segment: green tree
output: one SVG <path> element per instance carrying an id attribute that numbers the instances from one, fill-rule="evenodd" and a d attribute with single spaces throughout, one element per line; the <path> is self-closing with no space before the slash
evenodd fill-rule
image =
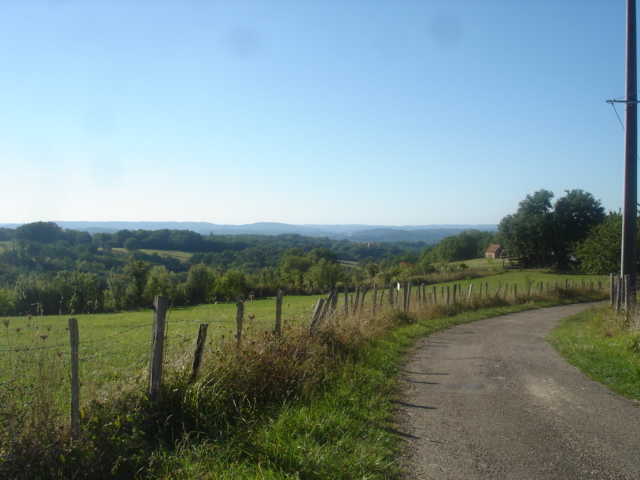
<path id="1" fill-rule="evenodd" d="M 187 275 L 186 288 L 186 293 L 189 303 L 194 304 L 199 304 L 209 301 L 211 295 L 213 290 L 215 278 L 214 274 L 211 268 L 203 264 L 191 265 Z"/>
<path id="2" fill-rule="evenodd" d="M 499 232 L 501 240 L 509 254 L 519 258 L 525 266 L 543 266 L 551 264 L 553 257 L 553 217 L 551 207 L 552 192 L 545 190 L 540 190 L 528 196 L 519 203 L 519 207 L 515 214 L 509 215 L 503 218 L 499 225 Z"/>
<path id="3" fill-rule="evenodd" d="M 601 203 L 589 193 L 579 189 L 565 191 L 565 196 L 559 199 L 554 206 L 553 220 L 554 226 L 554 249 L 555 263 L 561 268 L 565 268 L 569 265 L 570 257 L 575 248 L 577 243 L 585 239 L 593 227 L 602 223 L 605 218 L 605 213 Z"/>
<path id="4" fill-rule="evenodd" d="M 620 271 L 621 247 L 622 217 L 619 213 L 609 213 L 602 223 L 592 228 L 590 232 L 585 239 L 578 244 L 575 250 L 575 254 L 580 266 L 580 269 L 586 273 L 601 274 L 615 273 Z M 640 252 L 640 242 L 637 243 L 638 252 Z"/>
<path id="5" fill-rule="evenodd" d="M 164 266 L 153 266 L 149 271 L 147 275 L 147 279 L 144 291 L 143 297 L 146 304 L 151 304 L 156 295 L 161 295 L 173 299 L 173 283 L 170 274 Z"/>
<path id="6" fill-rule="evenodd" d="M 242 272 L 235 270 L 228 270 L 223 276 L 219 277 L 215 283 L 215 294 L 228 301 L 239 299 L 245 297 L 248 289 L 245 276 Z"/>
<path id="7" fill-rule="evenodd" d="M 15 235 L 17 240 L 24 241 L 46 243 L 53 243 L 64 238 L 63 230 L 55 223 L 51 222 L 34 222 L 17 227 Z"/>

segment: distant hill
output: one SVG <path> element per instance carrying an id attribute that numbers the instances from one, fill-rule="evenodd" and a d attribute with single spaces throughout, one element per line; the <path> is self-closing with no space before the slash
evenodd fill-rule
<path id="1" fill-rule="evenodd" d="M 203 222 L 155 222 L 149 221 L 131 222 L 109 221 L 55 221 L 62 228 L 84 231 L 92 233 L 111 233 L 121 230 L 155 230 L 168 229 L 189 230 L 202 234 L 235 235 L 268 235 L 295 234 L 314 237 L 325 237 L 333 239 L 344 239 L 359 242 L 418 242 L 435 243 L 447 236 L 454 235 L 463 230 L 474 229 L 485 231 L 496 231 L 496 225 L 438 225 L 404 226 L 364 225 L 357 224 L 337 225 L 298 225 L 274 222 L 262 222 L 240 225 L 228 225 Z M 0 227 L 14 228 L 21 224 L 0 224 Z"/>

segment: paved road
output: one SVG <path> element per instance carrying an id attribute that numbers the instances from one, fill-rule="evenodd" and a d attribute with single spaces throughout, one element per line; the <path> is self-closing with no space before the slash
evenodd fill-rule
<path id="1" fill-rule="evenodd" d="M 451 328 L 421 341 L 403 371 L 404 396 L 398 402 L 398 432 L 407 439 L 405 463 L 411 479 L 512 479 L 516 480 L 537 479 L 640 479 L 640 410 L 638 403 L 615 395 L 603 386 L 589 379 L 565 361 L 544 339 L 560 319 L 588 308 L 584 305 L 572 305 L 507 315 Z"/>

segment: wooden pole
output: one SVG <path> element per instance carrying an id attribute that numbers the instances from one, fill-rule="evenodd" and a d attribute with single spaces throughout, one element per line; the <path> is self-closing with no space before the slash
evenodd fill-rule
<path id="1" fill-rule="evenodd" d="M 192 367 L 192 371 L 190 379 L 190 383 L 191 382 L 195 381 L 200 367 L 201 366 L 207 334 L 208 324 L 200 324 L 196 343 L 196 347 L 193 360 Z"/>
<path id="2" fill-rule="evenodd" d="M 377 284 L 374 284 L 373 288 L 372 309 L 372 315 L 376 315 L 377 304 L 378 294 Z"/>
<path id="3" fill-rule="evenodd" d="M 349 295 L 348 288 L 345 284 L 344 289 L 344 315 L 347 316 L 349 315 Z"/>
<path id="4" fill-rule="evenodd" d="M 78 440 L 80 435 L 80 392 L 79 369 L 79 333 L 77 319 L 69 318 L 68 325 L 70 338 L 71 356 L 70 358 L 71 362 L 71 436 L 72 440 Z"/>
<path id="5" fill-rule="evenodd" d="M 154 319 L 151 357 L 149 373 L 149 390 L 148 392 L 150 400 L 155 401 L 159 398 L 162 381 L 163 362 L 164 354 L 164 345 L 166 325 L 166 313 L 168 308 L 169 302 L 168 298 L 163 296 L 156 296 L 154 300 Z"/>
<path id="6" fill-rule="evenodd" d="M 275 314 L 275 323 L 274 332 L 277 337 L 281 336 L 282 330 L 282 313 L 283 293 L 282 289 L 278 289 L 276 297 Z"/>
<path id="7" fill-rule="evenodd" d="M 316 303 L 313 311 L 311 320 L 310 325 L 310 334 L 313 335 L 317 329 L 325 301 L 325 298 L 319 298 Z"/>
<path id="8" fill-rule="evenodd" d="M 358 312 L 359 308 L 359 304 L 361 292 L 361 287 L 357 285 L 356 289 L 353 307 L 353 312 L 354 314 Z"/>
<path id="9" fill-rule="evenodd" d="M 244 317 L 244 304 L 241 300 L 236 303 L 236 337 L 237 347 L 241 347 L 243 329 Z"/>

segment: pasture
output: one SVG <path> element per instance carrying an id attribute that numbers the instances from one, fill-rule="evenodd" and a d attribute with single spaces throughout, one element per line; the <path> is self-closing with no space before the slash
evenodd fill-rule
<path id="1" fill-rule="evenodd" d="M 80 339 L 80 363 L 81 395 L 83 403 L 109 396 L 121 390 L 144 387 L 147 380 L 153 316 L 152 309 L 118 313 L 77 315 Z M 15 398 L 22 398 L 44 389 L 51 393 L 46 396 L 55 398 L 54 409 L 64 413 L 68 409 L 69 387 L 69 334 L 67 328 L 68 316 L 32 316 L 28 317 L 5 317 L 0 320 L 0 383 L 7 385 L 6 393 Z M 220 350 L 222 343 L 230 341 L 235 332 L 236 304 L 226 303 L 170 309 L 167 318 L 165 361 L 167 373 L 179 371 L 189 367 L 192 360 L 199 324 L 208 323 L 209 327 L 203 362 Z M 489 284 L 489 294 L 517 283 L 519 295 L 526 294 L 528 284 L 536 285 L 541 281 L 552 287 L 556 281 L 561 287 L 568 278 L 575 288 L 581 286 L 581 282 L 602 282 L 603 288 L 607 286 L 606 277 L 600 276 L 551 274 L 539 271 L 514 271 L 474 279 L 437 284 L 438 298 L 442 301 L 442 287 L 456 283 L 462 286 L 462 292 L 467 293 L 469 283 L 473 284 L 476 295 L 480 290 L 480 284 Z M 245 303 L 245 330 L 247 335 L 260 335 L 273 329 L 275 314 L 275 298 L 268 298 Z M 319 296 L 285 296 L 283 307 L 283 327 L 292 326 L 308 323 L 315 303 Z M 372 294 L 366 296 L 365 310 L 370 310 Z M 343 305 L 344 297 L 341 293 L 338 304 Z M 413 289 L 414 303 L 418 289 Z M 429 294 L 433 288 L 427 288 Z"/>
<path id="2" fill-rule="evenodd" d="M 192 253 L 176 250 L 169 250 L 147 249 L 140 249 L 136 251 L 138 251 L 148 255 L 157 255 L 161 257 L 168 258 L 173 258 L 178 260 L 181 262 L 186 263 L 190 260 L 193 255 Z M 112 251 L 118 253 L 123 254 L 127 254 L 130 252 L 126 249 L 117 247 L 112 249 Z"/>

